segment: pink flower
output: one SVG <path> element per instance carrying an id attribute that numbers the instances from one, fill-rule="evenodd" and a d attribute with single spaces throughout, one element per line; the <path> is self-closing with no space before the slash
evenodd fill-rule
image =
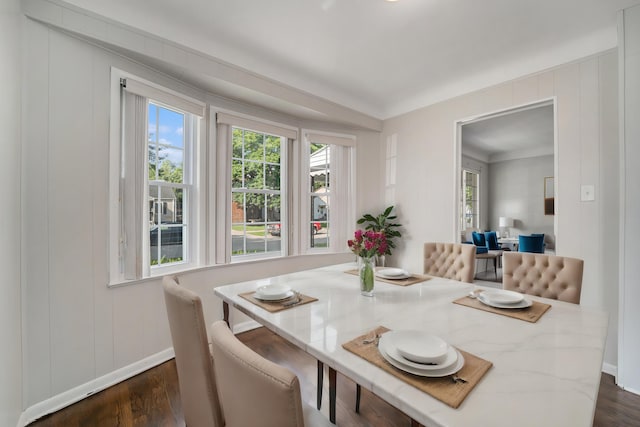
<path id="1" fill-rule="evenodd" d="M 354 239 L 347 241 L 349 248 L 357 255 L 363 257 L 371 257 L 375 255 L 383 255 L 387 252 L 388 246 L 385 234 L 381 232 L 376 232 L 372 230 L 362 231 L 364 230 L 356 230 L 354 233 Z"/>

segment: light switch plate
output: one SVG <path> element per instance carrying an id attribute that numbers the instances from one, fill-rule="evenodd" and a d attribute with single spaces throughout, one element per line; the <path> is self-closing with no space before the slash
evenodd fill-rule
<path id="1" fill-rule="evenodd" d="M 581 188 L 581 201 L 594 201 L 595 199 L 595 186 L 593 185 L 582 185 Z"/>

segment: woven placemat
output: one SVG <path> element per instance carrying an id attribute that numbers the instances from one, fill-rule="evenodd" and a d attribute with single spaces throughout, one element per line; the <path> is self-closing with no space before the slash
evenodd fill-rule
<path id="1" fill-rule="evenodd" d="M 455 374 L 464 379 L 466 383 L 452 380 L 452 376 L 440 377 L 424 377 L 411 374 L 395 367 L 385 360 L 379 351 L 376 342 L 365 343 L 365 339 L 387 332 L 388 328 L 380 326 L 374 330 L 343 344 L 343 348 L 359 356 L 396 377 L 450 406 L 457 409 L 471 391 L 493 365 L 492 363 L 465 351 L 458 349 L 465 359 L 464 367 Z"/>
<path id="2" fill-rule="evenodd" d="M 535 301 L 532 301 L 532 305 L 528 308 L 514 309 L 507 309 L 495 308 L 484 304 L 476 298 L 471 298 L 467 296 L 454 300 L 453 303 L 462 305 L 485 311 L 502 315 L 509 317 L 534 323 L 538 321 L 546 311 L 550 309 L 551 305 Z"/>
<path id="3" fill-rule="evenodd" d="M 260 300 L 254 297 L 255 291 L 249 291 L 251 292 L 240 293 L 239 296 L 252 303 L 261 307 L 269 312 L 273 313 L 307 304 L 318 300 L 317 298 L 308 296 L 303 294 L 299 294 L 301 301 L 293 305 L 284 305 L 292 299 L 288 299 L 283 301 L 266 301 Z"/>
<path id="4" fill-rule="evenodd" d="M 386 279 L 375 275 L 375 280 L 384 282 L 400 286 L 407 286 L 426 281 L 431 279 L 431 277 L 424 275 L 412 274 L 411 276 L 405 279 Z M 358 276 L 360 272 L 356 269 L 352 270 L 348 270 L 344 272 L 346 273 Z"/>

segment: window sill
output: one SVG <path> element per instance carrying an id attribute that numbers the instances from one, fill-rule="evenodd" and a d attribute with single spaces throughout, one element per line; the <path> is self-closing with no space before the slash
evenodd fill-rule
<path id="1" fill-rule="evenodd" d="M 107 288 L 115 288 L 128 286 L 151 282 L 156 282 L 161 280 L 164 275 L 173 274 L 178 274 L 193 273 L 219 269 L 236 268 L 262 264 L 267 263 L 285 262 L 289 261 L 293 262 L 307 258 L 336 257 L 347 255 L 352 257 L 352 252 L 345 252 L 329 253 L 326 252 L 322 253 L 311 253 L 302 255 L 284 256 L 279 256 L 266 258 L 237 260 L 231 263 L 192 267 L 187 266 L 183 269 L 162 275 L 157 275 L 140 279 L 115 281 L 107 284 Z"/>

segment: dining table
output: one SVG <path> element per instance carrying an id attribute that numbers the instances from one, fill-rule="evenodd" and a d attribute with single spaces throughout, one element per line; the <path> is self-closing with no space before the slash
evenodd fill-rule
<path id="1" fill-rule="evenodd" d="M 416 280 L 402 285 L 376 277 L 373 297 L 361 295 L 356 263 L 345 263 L 215 287 L 214 292 L 222 301 L 225 320 L 230 321 L 230 309 L 236 309 L 309 354 L 318 360 L 318 386 L 322 384 L 322 368 L 327 365 L 329 373 L 329 409 L 331 421 L 340 424 L 335 418 L 335 385 L 336 371 L 370 391 L 410 417 L 413 425 L 434 426 L 592 426 L 600 381 L 609 315 L 601 309 L 526 295 L 533 307 L 515 310 L 485 309 L 471 297 L 493 289 L 438 277 L 411 274 Z M 458 375 L 469 365 L 482 364 L 483 369 L 465 374 L 474 384 L 457 384 L 455 375 L 448 379 L 415 377 L 375 358 L 380 349 L 369 348 L 369 358 L 353 351 L 372 341 L 365 338 L 386 331 L 419 331 L 437 336 L 465 355 L 465 365 Z M 269 285 L 282 285 L 298 292 L 307 299 L 269 311 L 249 298 L 255 290 Z M 453 405 L 429 390 L 440 385 L 455 394 L 457 387 L 468 387 Z M 536 316 L 527 317 L 527 309 L 540 308 Z"/>

